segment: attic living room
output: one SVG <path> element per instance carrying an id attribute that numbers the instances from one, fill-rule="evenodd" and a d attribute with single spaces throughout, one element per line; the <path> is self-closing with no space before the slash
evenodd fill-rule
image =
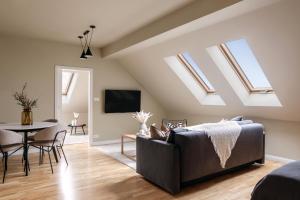
<path id="1" fill-rule="evenodd" d="M 300 200 L 300 108 L 298 100 L 300 96 L 299 76 L 300 72 L 299 39 L 300 0 L 132 0 L 128 1 L 116 0 L 51 0 L 1 1 L 0 14 L 0 109 L 0 153 L 1 157 L 0 178 L 0 200 L 39 199 L 117 199 L 181 199 L 230 200 Z M 71 98 L 74 105 L 63 108 Z M 84 85 L 80 78 L 80 73 L 85 73 Z M 74 88 L 85 88 L 80 93 Z"/>

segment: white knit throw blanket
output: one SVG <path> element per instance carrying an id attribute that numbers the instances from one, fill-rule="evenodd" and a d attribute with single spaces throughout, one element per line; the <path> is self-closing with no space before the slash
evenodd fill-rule
<path id="1" fill-rule="evenodd" d="M 222 168 L 225 168 L 226 163 L 230 156 L 231 156 L 231 152 L 234 147 L 239 136 L 241 131 L 241 127 L 237 122 L 233 121 L 222 121 L 218 123 L 206 123 L 194 126 L 187 127 L 188 130 L 206 131 L 205 132 L 211 140 L 213 144 L 215 151 L 220 159 L 220 163 Z"/>

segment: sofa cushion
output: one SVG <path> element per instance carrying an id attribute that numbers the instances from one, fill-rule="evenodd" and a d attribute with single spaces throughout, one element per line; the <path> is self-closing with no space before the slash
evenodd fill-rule
<path id="1" fill-rule="evenodd" d="M 175 135 L 178 131 L 179 132 L 183 134 L 184 132 L 188 132 L 188 130 L 184 128 L 177 128 L 170 130 L 169 134 L 166 140 L 168 143 L 173 143 L 174 145 L 175 141 Z"/>
<path id="2" fill-rule="evenodd" d="M 165 140 L 163 141 L 167 140 L 169 133 L 169 131 L 165 131 L 167 132 L 160 130 L 153 125 L 151 125 L 150 128 L 150 133 L 151 139 L 161 140 Z"/>

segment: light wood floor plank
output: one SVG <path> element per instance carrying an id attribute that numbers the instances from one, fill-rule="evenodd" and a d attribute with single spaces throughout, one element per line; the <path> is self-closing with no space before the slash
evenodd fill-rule
<path id="1" fill-rule="evenodd" d="M 249 200 L 251 192 L 256 183 L 265 175 L 274 169 L 280 167 L 282 163 L 272 162 L 268 161 L 265 166 L 253 166 L 244 170 L 234 173 L 216 178 L 212 180 L 185 188 L 180 194 L 173 196 L 146 181 L 132 169 L 103 154 L 96 149 L 85 144 L 78 144 L 74 145 L 66 145 L 65 150 L 69 163 L 68 168 L 62 158 L 58 164 L 54 163 L 54 174 L 51 174 L 47 156 L 43 165 L 38 166 L 38 155 L 34 154 L 30 155 L 31 171 L 29 176 L 25 177 L 22 170 L 21 157 L 16 156 L 9 159 L 8 173 L 5 184 L 0 184 L 0 200 L 49 200 L 57 199 L 68 200 L 85 200 L 112 199 L 117 200 L 132 199 L 153 200 L 151 199 L 167 200 L 171 199 L 194 200 Z M 0 176 L 2 175 L 2 168 Z"/>

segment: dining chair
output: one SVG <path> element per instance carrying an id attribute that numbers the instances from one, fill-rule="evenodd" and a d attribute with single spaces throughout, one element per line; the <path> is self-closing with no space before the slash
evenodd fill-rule
<path id="1" fill-rule="evenodd" d="M 61 158 L 60 150 L 61 150 L 64 157 L 65 161 L 67 164 L 68 166 L 68 163 L 65 155 L 64 152 L 63 148 L 66 136 L 67 131 L 66 130 L 62 130 L 65 131 L 65 134 L 61 136 L 63 137 L 58 138 L 58 141 L 60 142 L 56 143 L 56 150 L 60 158 Z"/>
<path id="2" fill-rule="evenodd" d="M 67 164 L 68 166 L 68 163 L 65 156 L 63 151 L 63 147 L 65 140 L 66 134 L 61 138 L 60 138 L 59 142 L 56 144 L 54 149 L 53 150 L 54 155 L 56 160 L 56 162 L 58 162 L 57 155 L 58 153 L 59 158 L 61 158 L 60 149 L 62 152 L 64 157 Z M 49 122 L 58 123 L 58 120 L 56 119 L 47 119 L 49 120 L 44 120 L 44 122 Z M 41 158 L 40 164 L 41 164 L 43 160 L 44 154 L 43 150 L 42 150 L 40 158 Z M 62 125 L 59 125 L 60 130 L 65 130 Z"/>
<path id="3" fill-rule="evenodd" d="M 56 119 L 51 118 L 49 119 L 43 120 L 43 122 L 47 122 L 58 123 L 58 120 Z M 33 135 L 28 136 L 28 141 L 34 141 L 34 135 L 37 133 L 35 132 L 33 133 L 31 134 Z M 58 162 L 57 159 L 56 153 L 55 156 L 56 162 Z M 44 155 L 44 153 L 42 149 L 41 152 L 42 150 L 41 154 Z M 40 159 L 39 164 L 41 164 L 42 163 Z M 42 159 L 43 159 L 43 157 L 39 157 Z"/>
<path id="4" fill-rule="evenodd" d="M 56 119 L 47 119 L 42 121 L 43 122 L 47 122 L 58 123 L 58 120 Z M 33 138 L 34 135 L 30 135 L 28 138 L 29 141 L 34 139 Z M 33 132 L 33 134 L 37 133 L 35 132 Z"/>
<path id="5" fill-rule="evenodd" d="M 0 130 L 0 152 L 2 153 L 3 157 L 3 178 L 2 183 L 4 183 L 8 167 L 8 157 L 12 155 L 23 147 L 23 137 L 19 134 L 15 132 L 6 130 Z"/>
<path id="6" fill-rule="evenodd" d="M 40 151 L 39 159 L 40 163 L 43 158 L 44 151 L 48 153 L 49 160 L 52 173 L 53 175 L 53 169 L 52 162 L 50 154 L 50 152 L 53 152 L 54 156 L 57 158 L 55 147 L 59 146 L 62 152 L 65 159 L 67 165 L 69 164 L 68 163 L 64 152 L 62 143 L 63 143 L 66 134 L 66 130 L 62 130 L 60 125 L 44 129 L 38 132 L 34 135 L 34 140 L 29 142 L 29 145 L 39 149 Z"/>
<path id="7" fill-rule="evenodd" d="M 47 122 L 58 123 L 58 120 L 56 119 L 47 119 L 42 122 Z"/>

